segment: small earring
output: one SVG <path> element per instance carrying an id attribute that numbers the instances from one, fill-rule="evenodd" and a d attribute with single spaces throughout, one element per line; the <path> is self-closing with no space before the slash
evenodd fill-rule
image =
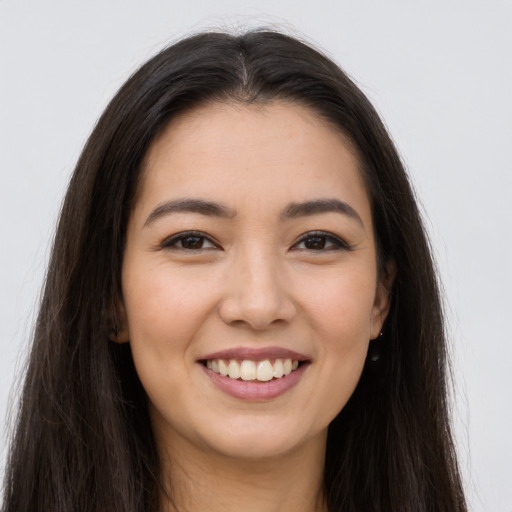
<path id="1" fill-rule="evenodd" d="M 370 347 L 368 351 L 368 358 L 371 363 L 376 363 L 380 360 L 381 356 L 380 352 L 377 348 L 371 347 Z"/>
<path id="2" fill-rule="evenodd" d="M 383 334 L 382 330 L 376 339 L 370 340 L 371 342 L 369 347 L 367 356 L 368 360 L 372 363 L 377 363 L 380 361 L 381 357 L 381 353 L 380 348 L 378 343 L 376 343 L 382 336 L 383 338 Z"/>

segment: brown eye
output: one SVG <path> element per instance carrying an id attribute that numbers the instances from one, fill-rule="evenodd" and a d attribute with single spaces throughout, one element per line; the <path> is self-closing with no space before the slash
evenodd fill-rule
<path id="1" fill-rule="evenodd" d="M 162 249 L 183 250 L 196 251 L 201 250 L 219 248 L 206 236 L 199 232 L 186 232 L 177 234 L 165 240 L 161 245 Z"/>
<path id="2" fill-rule="evenodd" d="M 181 241 L 181 246 L 186 249 L 199 249 L 203 248 L 204 238 L 195 236 L 189 236 L 191 237 L 182 238 Z"/>
<path id="3" fill-rule="evenodd" d="M 325 251 L 338 250 L 350 250 L 350 246 L 344 241 L 335 235 L 331 233 L 319 231 L 321 232 L 311 232 L 304 234 L 301 238 L 293 247 L 294 250 Z"/>
<path id="4" fill-rule="evenodd" d="M 304 242 L 305 249 L 316 250 L 324 249 L 326 244 L 326 237 L 315 236 L 307 238 Z"/>

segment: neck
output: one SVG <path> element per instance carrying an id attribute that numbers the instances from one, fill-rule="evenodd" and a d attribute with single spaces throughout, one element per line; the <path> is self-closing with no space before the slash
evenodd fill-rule
<path id="1" fill-rule="evenodd" d="M 167 488 L 167 496 L 161 497 L 161 511 L 166 512 L 231 512 L 243 510 L 245 512 L 281 512 L 285 511 L 302 512 L 327 512 L 323 489 L 323 474 L 326 436 L 323 432 L 320 439 L 315 439 L 289 453 L 266 459 L 243 459 L 227 457 L 217 453 L 200 450 L 187 443 L 182 443 L 164 451 L 170 454 L 163 462 L 164 483 Z"/>

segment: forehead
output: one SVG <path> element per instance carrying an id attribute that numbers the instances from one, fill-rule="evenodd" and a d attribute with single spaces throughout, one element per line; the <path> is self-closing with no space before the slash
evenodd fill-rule
<path id="1" fill-rule="evenodd" d="M 245 208 L 248 199 L 270 209 L 274 203 L 281 208 L 283 202 L 303 201 L 314 197 L 337 197 L 342 200 L 355 202 L 363 211 L 361 217 L 369 213 L 369 202 L 355 152 L 347 138 L 308 107 L 295 103 L 279 101 L 263 104 L 214 103 L 199 107 L 172 120 L 152 144 L 146 156 L 136 207 L 147 207 L 177 197 L 204 196 L 228 203 L 235 208 Z"/>

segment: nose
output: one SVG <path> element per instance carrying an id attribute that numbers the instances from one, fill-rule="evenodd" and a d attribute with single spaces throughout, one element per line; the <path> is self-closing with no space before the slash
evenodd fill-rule
<path id="1" fill-rule="evenodd" d="M 287 277 L 282 264 L 277 258 L 262 251 L 246 251 L 245 255 L 240 255 L 230 267 L 225 283 L 225 288 L 219 308 L 219 314 L 224 323 L 231 325 L 245 325 L 255 330 L 263 330 L 277 324 L 290 322 L 296 312 L 296 308 L 290 292 L 291 282 Z"/>

